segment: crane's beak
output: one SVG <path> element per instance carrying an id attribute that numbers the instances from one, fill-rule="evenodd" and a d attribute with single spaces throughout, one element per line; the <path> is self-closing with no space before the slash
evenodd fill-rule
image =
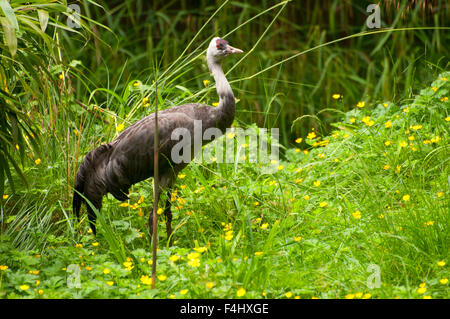
<path id="1" fill-rule="evenodd" d="M 226 50 L 226 51 L 228 54 L 239 53 L 243 53 L 243 51 L 237 48 L 235 48 L 229 45 L 227 45 Z"/>

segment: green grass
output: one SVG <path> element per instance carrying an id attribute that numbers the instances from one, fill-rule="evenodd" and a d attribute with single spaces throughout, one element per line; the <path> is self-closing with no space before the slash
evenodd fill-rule
<path id="1" fill-rule="evenodd" d="M 29 3 L 24 11 L 19 2 L 11 2 L 12 10 L 0 11 L 0 111 L 0 196 L 0 260 L 0 298 L 143 298 L 147 297 L 232 298 L 242 297 L 257 298 L 343 298 L 347 297 L 396 298 L 449 298 L 448 279 L 449 141 L 449 100 L 450 82 L 448 45 L 450 37 L 446 23 L 450 8 L 442 1 L 423 2 L 391 1 L 381 2 L 382 28 L 396 28 L 366 32 L 366 2 L 330 0 L 326 1 L 279 2 L 221 1 L 216 6 L 204 1 L 194 9 L 185 1 L 110 1 L 80 1 L 83 17 L 82 29 L 67 30 L 65 1 Z M 89 233 L 85 214 L 80 225 L 71 212 L 74 177 L 81 159 L 90 150 L 118 135 L 120 129 L 152 112 L 157 79 L 159 105 L 163 109 L 188 102 L 217 103 L 214 85 L 205 86 L 202 80 L 212 80 L 204 62 L 204 50 L 212 35 L 226 36 L 231 44 L 247 51 L 241 60 L 226 60 L 224 68 L 238 98 L 235 127 L 280 127 L 281 162 L 270 164 L 191 164 L 185 169 L 174 190 L 174 246 L 168 249 L 162 216 L 159 225 L 158 281 L 154 290 L 147 284 L 151 271 L 147 223 L 153 197 L 151 180 L 134 186 L 127 208 L 111 197 L 105 198 L 96 239 Z M 70 287 L 79 266 L 81 288 Z M 17 23 L 21 32 L 14 32 L 9 25 Z M 48 13 L 49 21 L 45 32 L 41 31 Z M 355 106 L 362 100 L 366 103 L 362 109 Z M 278 173 L 267 173 L 270 165 Z M 318 137 L 306 138 L 313 131 Z"/>
<path id="2" fill-rule="evenodd" d="M 284 160 L 262 165 L 277 165 L 277 173 L 263 173 L 264 169 L 253 164 L 191 164 L 183 172 L 172 195 L 174 210 L 174 247 L 166 247 L 164 219 L 159 217 L 158 281 L 155 289 L 151 289 L 145 276 L 151 277 L 151 252 L 148 239 L 147 216 L 151 208 L 152 186 L 147 181 L 132 187 L 129 205 L 125 207 L 111 197 L 105 199 L 98 237 L 89 234 L 86 217 L 79 226 L 58 198 L 53 198 L 52 189 L 40 189 L 42 179 L 54 178 L 51 172 L 64 170 L 64 155 L 52 164 L 57 168 L 31 163 L 27 173 L 35 183 L 32 193 L 11 195 L 3 203 L 9 214 L 2 210 L 2 240 L 0 244 L 0 264 L 9 268 L 0 271 L 0 295 L 5 298 L 237 298 L 244 287 L 246 298 L 351 298 L 424 298 L 449 298 L 448 273 L 449 143 L 449 118 L 450 72 L 444 72 L 415 95 L 401 103 L 392 102 L 368 103 L 342 114 L 329 135 L 305 136 L 297 146 L 286 150 Z M 70 288 L 67 282 L 73 279 L 72 267 L 80 267 L 80 288 Z M 345 97 L 332 102 L 337 105 L 348 103 Z M 376 285 L 376 274 L 379 270 L 379 286 Z M 53 180 L 52 187 L 58 184 L 58 180 Z M 61 175 L 61 186 L 66 181 Z M 138 204 L 141 195 L 145 200 Z"/>

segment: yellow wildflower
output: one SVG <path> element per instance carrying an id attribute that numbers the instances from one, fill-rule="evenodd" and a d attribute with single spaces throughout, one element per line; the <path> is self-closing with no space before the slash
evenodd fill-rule
<path id="1" fill-rule="evenodd" d="M 301 143 L 303 139 L 300 137 L 296 139 L 295 142 L 297 143 Z"/>
<path id="2" fill-rule="evenodd" d="M 360 108 L 363 108 L 365 105 L 365 101 L 359 101 L 356 106 Z"/>
<path id="3" fill-rule="evenodd" d="M 152 278 L 146 275 L 142 275 L 140 279 L 141 282 L 146 285 L 151 285 L 152 283 Z"/>
<path id="4" fill-rule="evenodd" d="M 125 126 L 123 126 L 125 125 L 121 123 L 116 127 L 116 131 L 119 132 L 123 130 Z"/>
<path id="5" fill-rule="evenodd" d="M 437 264 L 438 266 L 442 267 L 446 265 L 446 262 L 444 261 L 438 261 Z"/>
<path id="6" fill-rule="evenodd" d="M 417 290 L 418 293 L 420 294 L 424 294 L 427 290 L 427 288 L 423 287 L 419 287 Z"/>
<path id="7" fill-rule="evenodd" d="M 187 257 L 189 260 L 197 259 L 198 258 L 200 254 L 196 252 L 195 252 L 188 254 Z"/>
<path id="8" fill-rule="evenodd" d="M 202 246 L 204 247 L 192 248 L 196 251 L 202 253 L 206 251 L 207 249 L 207 247 L 206 246 Z"/>
<path id="9" fill-rule="evenodd" d="M 285 293 L 285 295 L 287 298 L 291 298 L 293 294 L 291 293 L 293 292 L 289 292 Z"/>
<path id="10" fill-rule="evenodd" d="M 269 224 L 268 223 L 264 223 L 259 227 L 262 229 L 267 229 Z"/>
<path id="11" fill-rule="evenodd" d="M 114 283 L 114 281 L 107 281 L 107 285 L 110 286 L 112 286 Z"/>
<path id="12" fill-rule="evenodd" d="M 186 293 L 190 290 L 186 289 L 182 289 L 184 290 L 180 290 L 180 294 L 183 295 L 188 294 Z"/>
<path id="13" fill-rule="evenodd" d="M 409 201 L 410 199 L 410 195 L 409 194 L 406 194 L 401 198 L 405 201 Z"/>
<path id="14" fill-rule="evenodd" d="M 233 237 L 233 232 L 231 229 L 229 232 L 228 230 L 225 234 L 225 240 L 230 241 Z"/>
<path id="15" fill-rule="evenodd" d="M 357 292 L 359 293 L 355 293 L 355 297 L 359 299 L 360 298 L 364 295 L 363 294 L 362 292 Z"/>
<path id="16" fill-rule="evenodd" d="M 19 288 L 24 291 L 25 291 L 29 289 L 29 285 L 24 284 L 25 285 L 21 285 Z"/>
<path id="17" fill-rule="evenodd" d="M 214 285 L 216 283 L 212 282 L 206 282 L 205 285 L 208 289 L 211 289 Z"/>
<path id="18" fill-rule="evenodd" d="M 240 288 L 237 292 L 236 295 L 239 297 L 241 297 L 245 295 L 246 294 L 246 290 L 244 288 Z"/>
<path id="19" fill-rule="evenodd" d="M 313 182 L 314 186 L 316 186 L 317 187 L 321 185 L 321 181 L 319 180 L 317 180 Z"/>
<path id="20" fill-rule="evenodd" d="M 360 219 L 362 216 L 361 217 L 361 212 L 358 210 L 356 211 L 353 213 L 352 212 L 352 216 L 356 219 Z"/>
<path id="21" fill-rule="evenodd" d="M 111 272 L 110 269 L 106 268 L 103 270 L 104 275 L 105 274 L 109 274 Z"/>
<path id="22" fill-rule="evenodd" d="M 235 133 L 231 132 L 227 134 L 226 137 L 230 139 L 234 138 L 236 135 Z"/>
<path id="23" fill-rule="evenodd" d="M 41 163 L 41 159 L 39 158 L 35 160 L 35 164 L 38 165 Z"/>
<path id="24" fill-rule="evenodd" d="M 448 278 L 443 278 L 439 280 L 441 284 L 447 284 L 448 282 Z"/>
<path id="25" fill-rule="evenodd" d="M 319 206 L 322 208 L 327 206 L 328 204 L 326 202 L 322 202 L 318 204 L 320 205 Z"/>
<path id="26" fill-rule="evenodd" d="M 308 132 L 307 139 L 313 139 L 317 137 L 316 133 L 314 132 L 310 132 L 309 134 Z"/>
<path id="27" fill-rule="evenodd" d="M 124 267 L 128 270 L 130 271 L 135 267 L 133 266 L 131 261 L 125 261 L 127 262 L 123 262 Z"/>
<path id="28" fill-rule="evenodd" d="M 159 275 L 157 278 L 159 279 L 157 280 L 164 281 L 168 278 L 167 277 L 166 275 Z"/>
<path id="29" fill-rule="evenodd" d="M 390 128 L 392 125 L 392 121 L 389 121 L 385 122 L 384 126 L 386 127 L 384 128 Z"/>
<path id="30" fill-rule="evenodd" d="M 337 99 L 336 100 L 341 98 L 342 96 L 339 94 L 333 94 L 332 97 L 333 99 Z"/>

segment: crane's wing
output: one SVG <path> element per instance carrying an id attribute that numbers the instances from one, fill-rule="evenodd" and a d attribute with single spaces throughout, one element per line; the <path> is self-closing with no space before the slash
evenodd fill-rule
<path id="1" fill-rule="evenodd" d="M 111 144 L 113 148 L 105 169 L 105 179 L 109 193 L 111 193 L 117 198 L 121 197 L 128 192 L 129 187 L 133 184 L 153 176 L 154 160 L 154 143 L 155 121 L 154 113 L 131 125 L 118 136 Z M 210 111 L 212 107 L 195 104 L 187 104 L 159 112 L 158 115 L 159 149 L 159 171 L 161 176 L 172 173 L 175 174 L 187 165 L 188 162 L 177 163 L 172 160 L 172 149 L 179 141 L 179 134 L 174 134 L 176 129 L 182 129 L 188 136 L 182 137 L 190 139 L 189 147 L 191 148 L 191 155 L 189 160 L 193 158 L 194 132 L 194 121 L 198 120 L 211 119 Z M 202 129 L 202 134 L 206 127 Z"/>

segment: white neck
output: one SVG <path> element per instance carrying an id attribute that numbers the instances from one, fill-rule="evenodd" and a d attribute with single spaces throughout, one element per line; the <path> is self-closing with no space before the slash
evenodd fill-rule
<path id="1" fill-rule="evenodd" d="M 228 96 L 234 96 L 233 92 L 230 85 L 226 78 L 221 65 L 220 62 L 216 61 L 212 58 L 208 56 L 208 67 L 214 78 L 216 83 L 216 87 L 217 93 L 219 97 L 219 106 L 224 103 Z"/>
<path id="2" fill-rule="evenodd" d="M 207 55 L 207 60 L 209 69 L 213 76 L 215 80 L 217 93 L 219 97 L 219 105 L 213 110 L 216 115 L 216 119 L 215 120 L 216 124 L 215 126 L 224 129 L 230 126 L 234 120 L 235 112 L 235 100 L 233 92 L 230 85 L 227 80 L 222 69 L 220 62 L 215 59 L 211 56 Z"/>

